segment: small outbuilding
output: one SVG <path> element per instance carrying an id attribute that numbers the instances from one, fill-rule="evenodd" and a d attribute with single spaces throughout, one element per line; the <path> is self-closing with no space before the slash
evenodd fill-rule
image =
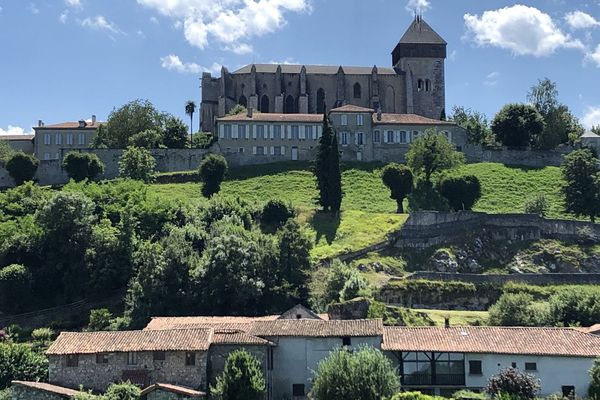
<path id="1" fill-rule="evenodd" d="M 141 393 L 141 398 L 144 400 L 176 400 L 200 398 L 206 398 L 206 393 L 182 386 L 160 383 L 156 383 L 144 389 Z"/>

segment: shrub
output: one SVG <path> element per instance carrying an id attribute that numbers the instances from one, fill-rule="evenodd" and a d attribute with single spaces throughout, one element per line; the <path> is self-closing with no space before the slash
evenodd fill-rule
<path id="1" fill-rule="evenodd" d="M 141 390 L 136 386 L 129 382 L 117 384 L 111 384 L 105 394 L 104 400 L 139 400 L 141 396 Z"/>
<path id="2" fill-rule="evenodd" d="M 7 160 L 5 168 L 14 180 L 16 185 L 20 185 L 27 181 L 32 181 L 39 165 L 39 160 L 35 156 L 23 153 L 24 152 L 16 152 Z"/>
<path id="3" fill-rule="evenodd" d="M 545 218 L 548 212 L 549 206 L 546 196 L 543 194 L 538 194 L 526 200 L 524 207 L 524 212 L 528 214 L 535 214 Z"/>
<path id="4" fill-rule="evenodd" d="M 71 151 L 64 157 L 63 166 L 69 177 L 77 181 L 81 181 L 85 179 L 89 179 L 92 180 L 104 172 L 105 166 L 96 154 L 92 153 L 83 153 Z"/>
<path id="5" fill-rule="evenodd" d="M 600 358 L 594 361 L 593 365 L 589 371 L 590 379 L 590 384 L 588 390 L 588 394 L 589 398 L 595 400 L 600 399 Z"/>
<path id="6" fill-rule="evenodd" d="M 52 329 L 45 327 L 47 328 L 38 328 L 33 330 L 31 334 L 31 339 L 35 342 L 46 344 L 52 341 L 55 333 Z"/>
<path id="7" fill-rule="evenodd" d="M 289 205 L 281 200 L 269 200 L 265 205 L 261 213 L 261 221 L 263 224 L 278 227 L 282 226 L 289 219 L 295 216 L 295 212 L 291 204 Z"/>
<path id="8" fill-rule="evenodd" d="M 504 146 L 515 147 L 525 147 L 534 143 L 538 137 L 543 131 L 545 126 L 543 117 L 533 106 L 524 104 L 506 104 L 496 115 L 491 126 L 492 130 L 496 137 Z"/>
<path id="9" fill-rule="evenodd" d="M 128 145 L 131 146 L 148 149 L 158 148 L 162 141 L 162 135 L 160 131 L 156 129 L 149 129 L 133 134 L 128 140 Z"/>
<path id="10" fill-rule="evenodd" d="M 337 259 L 335 259 L 331 264 L 325 280 L 325 298 L 324 300 L 326 304 L 353 299 L 363 294 L 363 291 L 368 288 L 368 284 L 358 271 Z"/>
<path id="11" fill-rule="evenodd" d="M 33 381 L 46 381 L 48 374 L 48 361 L 44 355 L 39 354 L 32 350 L 30 346 L 23 344 L 0 343 L 0 390 L 7 388 L 10 384 L 12 380 Z"/>
<path id="12" fill-rule="evenodd" d="M 121 177 L 129 178 L 142 181 L 147 183 L 154 180 L 155 174 L 156 161 L 150 152 L 146 149 L 130 146 L 125 150 L 118 163 L 119 167 L 119 173 Z"/>
<path id="13" fill-rule="evenodd" d="M 540 302 L 534 302 L 534 298 L 530 294 L 524 293 L 504 293 L 498 300 L 498 301 L 489 308 L 489 321 L 490 325 L 499 326 L 537 326 L 550 325 L 553 320 L 549 304 Z"/>
<path id="14" fill-rule="evenodd" d="M 534 399 L 539 391 L 540 387 L 539 381 L 532 375 L 520 372 L 518 369 L 512 368 L 508 368 L 503 370 L 489 379 L 486 389 L 486 392 L 494 396 L 498 396 L 503 394 L 512 396 L 521 399 Z"/>
<path id="15" fill-rule="evenodd" d="M 410 195 L 408 195 L 408 199 L 410 211 L 430 210 L 441 211 L 448 211 L 450 208 L 447 199 L 441 195 L 439 191 L 435 189 L 431 183 L 422 179 L 417 184 Z"/>
<path id="16" fill-rule="evenodd" d="M 479 393 L 464 389 L 456 392 L 452 395 L 452 398 L 458 400 L 486 400 L 487 398 L 486 394 L 484 393 Z"/>
<path id="17" fill-rule="evenodd" d="M 10 388 L 6 388 L 8 389 L 0 390 L 0 400 L 12 400 L 12 392 Z"/>
<path id="18" fill-rule="evenodd" d="M 13 264 L 0 269 L 0 310 L 7 312 L 17 312 L 22 311 L 22 305 L 26 303 L 30 294 L 31 282 L 32 278 L 30 272 L 24 265 Z"/>
<path id="19" fill-rule="evenodd" d="M 211 391 L 212 396 L 218 400 L 260 400 L 264 399 L 266 388 L 266 383 L 260 362 L 253 356 L 245 350 L 235 350 L 229 354 L 222 374 L 217 379 L 216 385 Z"/>
<path id="20" fill-rule="evenodd" d="M 199 174 L 203 183 L 202 190 L 201 190 L 204 197 L 209 198 L 220 191 L 220 186 L 228 170 L 228 165 L 226 160 L 222 155 L 212 154 L 208 154 L 202 161 L 199 168 Z"/>
<path id="21" fill-rule="evenodd" d="M 391 399 L 392 400 L 429 400 L 442 399 L 442 397 L 433 396 L 427 395 L 417 391 L 408 391 L 406 392 L 401 392 L 394 395 Z"/>
<path id="22" fill-rule="evenodd" d="M 390 197 L 397 202 L 397 213 L 404 213 L 403 202 L 405 197 L 413 191 L 413 175 L 410 169 L 406 166 L 395 163 L 390 163 L 383 168 L 382 173 L 382 182 L 390 189 L 391 193 Z"/>
<path id="23" fill-rule="evenodd" d="M 400 384 L 398 375 L 391 362 L 382 352 L 371 347 L 361 347 L 360 349 L 351 351 L 345 348 L 341 348 L 334 351 L 326 358 L 319 362 L 313 382 L 312 396 L 316 400 L 345 400 L 350 399 L 373 400 L 379 400 L 390 397 L 399 390 Z"/>
<path id="24" fill-rule="evenodd" d="M 471 210 L 474 205 L 481 196 L 481 185 L 478 178 L 472 175 L 466 175 L 468 176 L 453 177 L 449 177 L 442 180 L 439 186 L 439 193 L 447 199 L 450 206 L 454 211 L 465 210 Z"/>
<path id="25" fill-rule="evenodd" d="M 105 309 L 92 309 L 90 312 L 89 321 L 87 331 L 93 332 L 94 331 L 103 331 L 108 330 L 112 322 L 113 316 L 109 310 L 104 308 Z"/>

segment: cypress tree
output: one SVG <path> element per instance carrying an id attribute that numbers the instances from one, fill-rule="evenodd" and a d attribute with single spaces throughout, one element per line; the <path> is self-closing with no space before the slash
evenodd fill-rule
<path id="1" fill-rule="evenodd" d="M 328 184 L 328 167 L 331 144 L 332 142 L 333 131 L 328 118 L 324 113 L 322 135 L 319 141 L 319 145 L 314 173 L 317 181 L 317 188 L 319 192 L 319 196 L 317 200 L 318 204 L 322 207 L 324 211 L 329 211 L 330 206 Z"/>
<path id="2" fill-rule="evenodd" d="M 338 140 L 337 133 L 334 131 L 331 143 L 329 155 L 328 182 L 328 191 L 329 205 L 332 212 L 337 213 L 340 211 L 342 199 L 342 185 L 341 180 L 340 157 L 338 146 Z"/>

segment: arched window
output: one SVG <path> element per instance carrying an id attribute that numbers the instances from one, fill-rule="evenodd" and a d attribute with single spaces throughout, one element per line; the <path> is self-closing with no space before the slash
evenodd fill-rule
<path id="1" fill-rule="evenodd" d="M 285 102 L 284 113 L 291 114 L 291 113 L 295 113 L 297 112 L 296 110 L 294 97 L 292 95 L 288 95 L 286 98 Z"/>
<path id="2" fill-rule="evenodd" d="M 428 78 L 425 82 L 425 89 L 427 92 L 431 91 L 431 82 Z"/>
<path id="3" fill-rule="evenodd" d="M 417 82 L 417 88 L 418 92 L 420 92 L 424 90 L 424 81 L 421 79 L 420 78 Z"/>
<path id="4" fill-rule="evenodd" d="M 238 104 L 243 105 L 241 106 L 247 107 L 247 98 L 243 95 L 239 97 Z"/>
<path id="5" fill-rule="evenodd" d="M 269 98 L 267 95 L 263 95 L 261 99 L 260 106 L 260 111 L 264 113 L 268 113 L 269 111 L 269 107 L 270 103 Z"/>
<path id="6" fill-rule="evenodd" d="M 317 92 L 317 112 L 318 114 L 322 114 L 326 112 L 325 107 L 325 93 L 324 91 L 321 87 Z"/>
<path id="7" fill-rule="evenodd" d="M 362 97 L 361 92 L 361 86 L 357 81 L 354 85 L 353 91 L 354 93 L 354 97 L 355 99 L 359 99 Z"/>

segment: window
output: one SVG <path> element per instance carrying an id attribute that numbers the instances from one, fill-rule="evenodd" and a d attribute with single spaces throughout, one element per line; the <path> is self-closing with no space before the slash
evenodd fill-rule
<path id="1" fill-rule="evenodd" d="M 511 365 L 512 368 L 517 368 L 517 363 L 516 362 L 512 362 Z"/>
<path id="2" fill-rule="evenodd" d="M 424 81 L 421 79 L 420 78 L 417 82 L 417 88 L 418 92 L 420 92 L 424 90 Z"/>
<path id="3" fill-rule="evenodd" d="M 303 384 L 293 384 L 292 387 L 292 395 L 295 397 L 301 397 L 305 396 L 305 385 Z"/>
<path id="4" fill-rule="evenodd" d="M 165 361 L 166 355 L 164 351 L 155 351 L 153 354 L 153 360 L 156 361 Z"/>
<path id="5" fill-rule="evenodd" d="M 306 139 L 314 139 L 313 134 L 313 126 L 305 126 L 305 131 Z"/>
<path id="6" fill-rule="evenodd" d="M 257 135 L 258 139 L 263 139 L 265 138 L 264 133 L 264 125 L 257 125 L 256 130 L 257 128 Z"/>
<path id="7" fill-rule="evenodd" d="M 351 338 L 349 337 L 344 337 L 343 336 L 342 341 L 343 346 L 351 346 Z"/>
<path id="8" fill-rule="evenodd" d="M 469 374 L 472 375 L 482 375 L 482 361 L 478 360 L 470 360 L 469 363 Z"/>
<path id="9" fill-rule="evenodd" d="M 97 354 L 96 355 L 96 363 L 99 364 L 108 364 L 108 354 L 106 353 L 99 353 Z"/>
<path id="10" fill-rule="evenodd" d="M 356 144 L 359 145 L 364 145 L 364 134 L 365 133 L 359 132 L 357 133 L 356 134 Z"/>
<path id="11" fill-rule="evenodd" d="M 457 386 L 464 385 L 465 381 L 465 370 L 464 355 L 460 353 L 442 353 L 420 352 L 407 352 L 402 354 L 402 383 L 405 385 L 411 385 L 415 386 L 422 385 L 453 385 Z"/>
<path id="12" fill-rule="evenodd" d="M 431 82 L 428 78 L 425 82 L 425 91 L 429 92 L 430 90 L 431 92 Z"/>
<path id="13" fill-rule="evenodd" d="M 238 129 L 239 131 L 239 138 L 242 139 L 247 139 L 247 126 L 245 125 L 239 125 Z"/>
<path id="14" fill-rule="evenodd" d="M 274 138 L 277 139 L 282 139 L 281 133 L 282 131 L 282 127 L 279 125 L 275 125 L 274 128 Z"/>
<path id="15" fill-rule="evenodd" d="M 45 153 L 44 156 L 44 160 L 49 160 L 50 158 L 50 153 Z"/>
<path id="16" fill-rule="evenodd" d="M 137 365 L 138 360 L 137 353 L 133 352 L 128 352 L 127 355 L 127 365 Z"/>
<path id="17" fill-rule="evenodd" d="M 294 140 L 298 140 L 299 138 L 299 127 L 297 126 L 293 126 L 291 127 L 292 135 L 292 139 Z"/>
<path id="18" fill-rule="evenodd" d="M 387 142 L 390 143 L 394 143 L 394 131 L 388 131 L 387 134 Z"/>
<path id="19" fill-rule="evenodd" d="M 354 84 L 353 90 L 354 94 L 354 98 L 359 99 L 361 98 L 361 86 L 358 82 Z"/>
<path id="20" fill-rule="evenodd" d="M 281 153 L 281 148 L 280 146 L 277 146 L 273 147 L 273 155 L 279 156 L 283 155 Z"/>
<path id="21" fill-rule="evenodd" d="M 375 130 L 373 133 L 373 142 L 375 143 L 379 143 L 381 139 L 380 136 L 380 132 L 379 130 Z"/>
<path id="22" fill-rule="evenodd" d="M 537 363 L 533 362 L 526 362 L 525 365 L 525 370 L 528 371 L 537 371 Z"/>
<path id="23" fill-rule="evenodd" d="M 264 155 L 264 147 L 262 146 L 257 146 L 256 150 L 256 154 L 261 156 Z"/>
<path id="24" fill-rule="evenodd" d="M 231 139 L 232 133 L 232 126 L 230 125 L 225 125 L 225 139 Z"/>
<path id="25" fill-rule="evenodd" d="M 342 132 L 340 136 L 340 141 L 341 145 L 347 145 L 348 143 L 348 133 L 346 132 Z"/>
<path id="26" fill-rule="evenodd" d="M 242 147 L 239 148 L 239 153 L 244 153 L 244 148 Z"/>
<path id="27" fill-rule="evenodd" d="M 348 124 L 348 120 L 347 115 L 343 114 L 341 116 L 341 125 L 343 126 L 347 126 Z"/>
<path id="28" fill-rule="evenodd" d="M 195 366 L 195 353 L 189 352 L 185 354 L 185 365 L 188 366 Z"/>
<path id="29" fill-rule="evenodd" d="M 78 144 L 81 145 L 85 145 L 85 134 L 81 133 L 78 136 Z"/>
<path id="30" fill-rule="evenodd" d="M 357 126 L 363 126 L 364 124 L 364 116 L 361 114 L 357 114 Z"/>
<path id="31" fill-rule="evenodd" d="M 55 144 L 57 145 L 61 145 L 62 143 L 62 134 L 60 133 L 56 133 L 55 136 Z"/>
<path id="32" fill-rule="evenodd" d="M 69 145 L 73 145 L 73 135 L 74 134 L 70 133 L 66 135 L 66 144 Z"/>
<path id="33" fill-rule="evenodd" d="M 399 142 L 404 144 L 407 143 L 407 132 L 405 131 L 400 131 L 400 135 Z"/>
<path id="34" fill-rule="evenodd" d="M 569 385 L 564 385 L 566 386 L 562 386 L 561 389 L 563 397 L 567 398 L 575 398 L 575 386 Z"/>
<path id="35" fill-rule="evenodd" d="M 49 133 L 45 133 L 47 134 L 44 134 L 44 144 L 46 145 L 50 145 L 51 143 L 51 137 Z"/>
<path id="36" fill-rule="evenodd" d="M 79 358 L 77 354 L 69 354 L 71 355 L 67 355 L 66 362 L 66 366 L 69 367 L 78 367 Z"/>

